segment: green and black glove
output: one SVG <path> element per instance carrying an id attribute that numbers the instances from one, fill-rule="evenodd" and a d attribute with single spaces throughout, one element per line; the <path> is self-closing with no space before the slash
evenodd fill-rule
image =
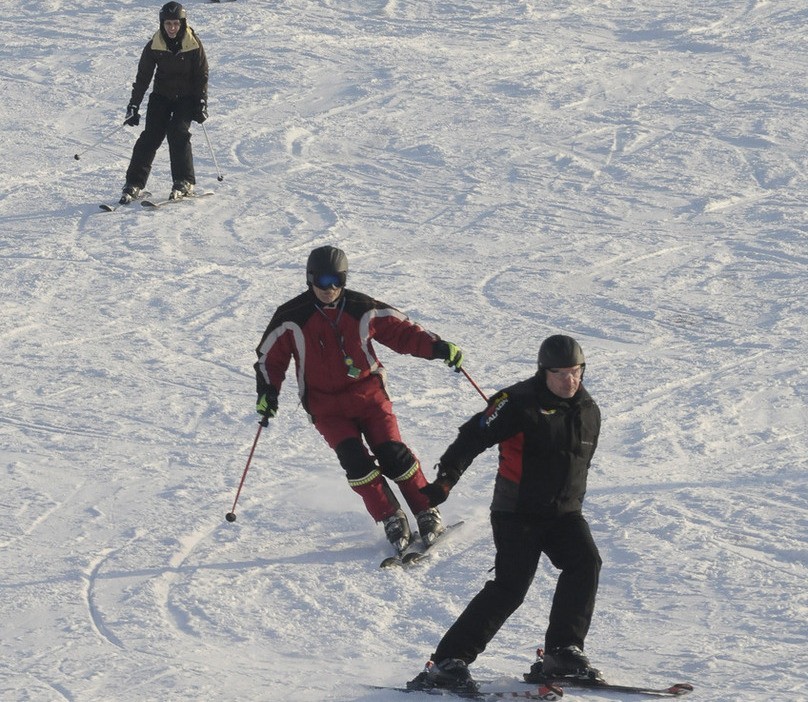
<path id="1" fill-rule="evenodd" d="M 273 418 L 277 415 L 278 409 L 278 392 L 274 387 L 270 386 L 265 393 L 259 395 L 255 410 L 266 419 Z"/>
<path id="2" fill-rule="evenodd" d="M 461 349 L 456 345 L 447 341 L 441 340 L 434 343 L 433 348 L 434 358 L 441 358 L 450 368 L 454 368 L 455 372 L 460 372 L 461 367 L 463 360 L 463 354 Z"/>

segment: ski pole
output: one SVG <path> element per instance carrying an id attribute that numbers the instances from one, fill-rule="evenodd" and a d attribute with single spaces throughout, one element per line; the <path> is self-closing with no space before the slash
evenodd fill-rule
<path id="1" fill-rule="evenodd" d="M 96 142 L 82 151 L 74 155 L 74 160 L 80 160 L 80 156 L 86 153 L 99 145 L 105 141 L 114 134 L 123 128 L 126 124 L 121 124 L 113 130 L 104 136 Z"/>
<path id="2" fill-rule="evenodd" d="M 235 508 L 240 495 L 257 443 L 263 428 L 268 425 L 268 418 L 264 417 L 259 423 L 259 426 L 254 439 L 238 488 L 231 510 L 226 515 L 226 520 L 233 523 L 236 519 Z"/>
<path id="3" fill-rule="evenodd" d="M 220 183 L 225 178 L 220 169 L 214 152 L 212 148 L 211 142 L 209 138 L 207 130 L 203 122 L 201 124 L 208 146 L 210 152 L 216 168 L 217 172 L 217 179 Z"/>
<path id="4" fill-rule="evenodd" d="M 465 369 L 461 365 L 460 370 L 462 372 L 472 385 L 486 402 L 489 401 L 487 397 L 480 388 L 477 384 L 471 377 Z"/>

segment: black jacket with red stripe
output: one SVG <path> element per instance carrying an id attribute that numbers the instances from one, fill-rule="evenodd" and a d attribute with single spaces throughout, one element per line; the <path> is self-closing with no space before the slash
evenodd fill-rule
<path id="1" fill-rule="evenodd" d="M 487 408 L 460 427 L 458 436 L 440 459 L 440 474 L 455 482 L 478 454 L 499 443 L 499 465 L 491 510 L 496 511 L 543 514 L 549 517 L 581 510 L 586 490 L 588 470 L 598 442 L 601 420 L 600 409 L 582 385 L 571 399 L 561 399 L 549 391 L 543 377 L 538 375 L 497 392 L 490 400 Z"/>

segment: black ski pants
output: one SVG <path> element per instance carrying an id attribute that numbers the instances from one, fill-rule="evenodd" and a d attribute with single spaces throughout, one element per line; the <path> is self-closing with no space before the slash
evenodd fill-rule
<path id="1" fill-rule="evenodd" d="M 184 180 L 195 185 L 195 177 L 191 144 L 190 126 L 196 103 L 192 97 L 185 97 L 173 100 L 153 92 L 149 97 L 145 127 L 134 145 L 132 156 L 126 175 L 126 183 L 144 188 L 147 182 L 156 153 L 163 141 L 167 137 L 170 157 L 172 181 Z"/>
<path id="2" fill-rule="evenodd" d="M 571 513 L 548 519 L 541 515 L 492 512 L 491 517 L 496 554 L 494 580 L 488 581 L 442 638 L 432 658 L 436 663 L 446 658 L 458 658 L 470 663 L 474 661 L 509 617 L 522 603 L 535 576 L 540 556 L 543 551 L 560 573 L 556 587 L 545 637 L 545 646 L 548 650 L 557 646 L 578 645 L 582 650 L 593 614 L 600 570 L 602 562 L 588 524 L 580 512 Z"/>

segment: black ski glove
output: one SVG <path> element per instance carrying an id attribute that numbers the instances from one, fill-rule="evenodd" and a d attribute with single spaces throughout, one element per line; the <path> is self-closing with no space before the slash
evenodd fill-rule
<path id="1" fill-rule="evenodd" d="M 445 467 L 439 462 L 435 467 L 437 474 L 437 478 L 433 482 L 426 485 L 418 490 L 428 498 L 430 506 L 434 507 L 446 501 L 452 488 L 458 481 L 460 474 Z"/>
<path id="2" fill-rule="evenodd" d="M 139 110 L 139 106 L 135 104 L 131 103 L 127 107 L 126 118 L 125 116 L 124 125 L 131 126 L 135 126 L 139 125 L 140 119 Z"/>
<path id="3" fill-rule="evenodd" d="M 434 358 L 441 358 L 450 368 L 454 368 L 455 372 L 459 372 L 463 361 L 463 354 L 461 349 L 453 343 L 442 340 L 433 343 L 433 350 Z"/>
<path id="4" fill-rule="evenodd" d="M 196 108 L 192 119 L 201 125 L 208 118 L 207 103 L 205 99 L 201 99 Z"/>
<path id="5" fill-rule="evenodd" d="M 449 495 L 452 486 L 447 480 L 436 479 L 433 483 L 428 483 L 418 491 L 427 497 L 430 507 L 435 507 L 445 502 Z"/>

